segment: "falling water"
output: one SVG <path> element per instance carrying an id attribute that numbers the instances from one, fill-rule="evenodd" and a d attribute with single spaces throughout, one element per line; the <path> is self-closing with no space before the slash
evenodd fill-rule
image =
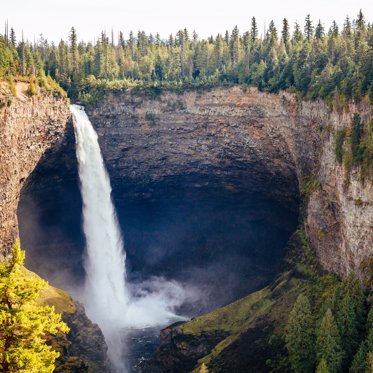
<path id="1" fill-rule="evenodd" d="M 83 201 L 83 224 L 86 241 L 86 253 L 84 263 L 86 277 L 83 298 L 88 316 L 101 327 L 108 346 L 108 356 L 117 372 L 123 372 L 123 345 L 120 327 L 123 323 L 124 314 L 129 302 L 129 296 L 125 284 L 125 253 L 123 247 L 123 242 L 111 196 L 111 190 L 110 181 L 103 160 L 96 133 L 83 108 L 72 104 L 71 109 L 73 117 L 76 141 L 76 151 L 79 168 L 80 187 Z"/>
<path id="2" fill-rule="evenodd" d="M 154 277 L 139 284 L 130 284 L 126 283 L 124 246 L 115 211 L 111 198 L 111 189 L 109 177 L 104 164 L 98 141 L 97 135 L 83 108 L 77 105 L 72 105 L 71 110 L 73 118 L 76 141 L 76 151 L 79 169 L 80 186 L 83 203 L 83 225 L 86 242 L 86 249 L 84 261 L 86 279 L 83 294 L 79 297 L 84 303 L 88 317 L 100 326 L 108 346 L 108 355 L 116 373 L 122 373 L 126 371 L 123 354 L 125 350 L 124 346 L 125 334 L 130 329 L 139 329 L 167 324 L 173 321 L 187 319 L 176 315 L 174 311 L 187 300 L 191 303 L 195 301 L 197 292 L 191 288 L 186 289 L 176 282 Z"/>

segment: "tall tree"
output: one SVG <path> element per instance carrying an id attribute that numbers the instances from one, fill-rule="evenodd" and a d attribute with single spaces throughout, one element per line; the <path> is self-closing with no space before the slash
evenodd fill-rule
<path id="1" fill-rule="evenodd" d="M 286 331 L 286 336 L 285 336 L 287 351 L 288 349 L 290 364 L 295 372 L 303 372 L 305 373 L 314 371 L 314 342 L 315 338 L 314 331 L 314 325 L 312 317 L 311 308 L 308 298 L 304 295 L 301 294 L 297 299 L 289 316 Z"/>
<path id="2" fill-rule="evenodd" d="M 46 344 L 46 336 L 50 334 L 54 335 L 60 332 L 65 333 L 69 330 L 61 320 L 60 315 L 56 314 L 53 308 L 48 306 L 37 306 L 36 301 L 40 292 L 46 285 L 44 281 L 31 275 L 23 268 L 25 253 L 20 248 L 18 240 L 12 249 L 12 258 L 0 263 L 0 369 L 4 372 L 25 372 L 52 373 L 54 369 L 54 363 L 59 354 Z"/>
<path id="3" fill-rule="evenodd" d="M 305 39 L 309 42 L 310 42 L 313 36 L 313 27 L 312 22 L 310 18 L 310 17 L 309 13 L 306 17 L 305 22 L 304 31 Z"/>
<path id="4" fill-rule="evenodd" d="M 322 39 L 324 37 L 325 33 L 324 27 L 323 26 L 321 22 L 321 20 L 320 19 L 316 27 L 315 32 L 315 38 L 318 39 Z"/>
<path id="5" fill-rule="evenodd" d="M 282 24 L 283 24 L 282 31 L 282 40 L 286 48 L 287 49 L 288 49 L 290 37 L 289 24 L 286 18 L 284 18 Z"/>
<path id="6" fill-rule="evenodd" d="M 251 29 L 250 31 L 252 43 L 253 43 L 257 40 L 258 36 L 258 29 L 257 22 L 255 17 L 252 17 L 251 24 Z"/>
<path id="7" fill-rule="evenodd" d="M 343 352 L 339 332 L 334 318 L 332 313 L 329 308 L 325 313 L 325 314 L 321 322 L 320 328 L 317 333 L 316 350 L 317 361 L 320 362 L 324 359 L 330 372 L 331 373 L 339 373 L 341 369 L 343 357 Z"/>

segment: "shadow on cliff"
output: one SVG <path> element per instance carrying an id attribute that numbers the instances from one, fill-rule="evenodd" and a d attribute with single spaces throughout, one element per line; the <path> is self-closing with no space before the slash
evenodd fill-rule
<path id="1" fill-rule="evenodd" d="M 199 300 L 185 306 L 179 311 L 192 315 L 208 311 L 254 291 L 268 284 L 277 272 L 286 241 L 296 228 L 297 216 L 293 206 L 289 207 L 270 198 L 266 194 L 234 187 L 235 182 L 242 184 L 248 176 L 242 171 L 241 180 L 231 180 L 228 175 L 213 182 L 204 175 L 184 175 L 168 178 L 139 187 L 133 180 L 122 179 L 122 185 L 113 184 L 113 198 L 124 237 L 127 255 L 127 263 L 130 282 L 134 284 L 145 281 L 153 276 L 176 280 L 188 287 L 198 289 Z M 26 182 L 21 193 L 18 215 L 22 245 L 28 252 L 28 267 L 50 281 L 53 285 L 64 288 L 75 294 L 85 278 L 82 260 L 84 249 L 84 237 L 81 225 L 82 200 L 80 195 L 73 126 L 69 122 L 64 138 L 46 153 Z M 227 184 L 234 186 L 227 189 Z"/>

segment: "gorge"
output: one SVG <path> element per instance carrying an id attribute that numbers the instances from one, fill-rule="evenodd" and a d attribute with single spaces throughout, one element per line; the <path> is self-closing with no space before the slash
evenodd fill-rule
<path id="1" fill-rule="evenodd" d="M 252 88 L 238 87 L 191 90 L 180 94 L 170 91 L 155 94 L 108 91 L 100 101 L 86 106 L 87 113 L 96 131 L 113 189 L 113 201 L 118 211 L 118 221 L 124 233 L 128 259 L 128 275 L 131 283 L 138 284 L 157 276 L 169 280 L 176 280 L 192 291 L 179 311 L 191 317 L 216 309 L 271 283 L 280 269 L 287 241 L 299 226 L 305 229 L 311 245 L 323 267 L 340 275 L 355 271 L 361 273 L 360 265 L 373 251 L 368 238 L 373 234 L 372 219 L 371 184 L 361 182 L 358 170 L 352 170 L 348 176 L 345 169 L 336 161 L 334 151 L 334 131 L 350 125 L 353 112 L 359 111 L 365 122 L 372 117 L 371 109 L 363 103 L 345 112 L 330 111 L 322 101 L 302 102 L 290 93 L 267 94 Z M 2 140 L 18 138 L 28 139 L 29 145 L 18 146 L 19 151 L 6 150 L 8 169 L 7 178 L 0 181 L 12 186 L 12 193 L 3 188 L 2 216 L 2 234 L 9 239 L 1 252 L 5 255 L 15 233 L 17 209 L 21 240 L 28 253 L 28 266 L 55 285 L 70 290 L 72 294 L 83 284 L 84 272 L 82 261 L 85 241 L 81 226 L 82 202 L 79 191 L 74 132 L 68 108 L 63 102 L 45 97 L 21 102 L 3 110 L 6 128 L 11 134 L 1 133 Z M 177 326 L 162 332 L 163 349 L 158 351 L 156 366 L 163 371 L 191 371 L 199 358 L 207 354 L 224 336 L 204 336 L 209 342 L 194 356 L 182 364 L 160 356 L 167 353 L 184 355 L 176 340 L 184 332 Z M 31 113 L 40 113 L 40 122 L 34 122 L 33 133 L 40 133 L 33 161 L 22 154 L 22 149 L 28 146 L 34 149 L 35 141 L 23 127 L 13 123 L 19 113 Z M 42 105 L 57 108 L 47 117 Z"/>

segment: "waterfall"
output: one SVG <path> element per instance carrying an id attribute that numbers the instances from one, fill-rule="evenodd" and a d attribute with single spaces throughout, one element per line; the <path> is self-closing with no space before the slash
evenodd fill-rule
<path id="1" fill-rule="evenodd" d="M 85 306 L 86 312 L 90 319 L 99 325 L 104 335 L 108 348 L 108 356 L 116 373 L 122 373 L 126 371 L 126 367 L 124 363 L 124 342 L 126 329 L 139 329 L 161 325 L 165 326 L 172 321 L 187 319 L 176 315 L 174 311 L 187 300 L 193 302 L 197 299 L 195 290 L 191 289 L 187 290 L 177 282 L 155 277 L 138 284 L 126 284 L 124 244 L 111 198 L 111 191 L 110 180 L 104 164 L 96 133 L 82 106 L 71 105 L 76 142 L 76 153 L 78 161 L 80 186 L 83 203 L 83 227 L 86 240 L 84 263 L 86 278 L 83 293 L 80 297 Z"/>
<path id="2" fill-rule="evenodd" d="M 110 181 L 103 160 L 96 133 L 87 115 L 82 107 L 75 105 L 71 105 L 76 141 L 76 152 L 79 169 L 80 186 L 83 203 L 83 225 L 86 242 L 86 252 L 84 260 L 84 266 L 86 273 L 86 279 L 82 298 L 88 316 L 100 326 L 108 346 L 108 355 L 116 371 L 124 372 L 123 359 L 123 347 L 121 326 L 124 322 L 125 314 L 129 301 L 129 296 L 125 282 L 125 254 L 122 236 L 118 224 L 115 210 L 111 198 L 111 190 Z"/>

